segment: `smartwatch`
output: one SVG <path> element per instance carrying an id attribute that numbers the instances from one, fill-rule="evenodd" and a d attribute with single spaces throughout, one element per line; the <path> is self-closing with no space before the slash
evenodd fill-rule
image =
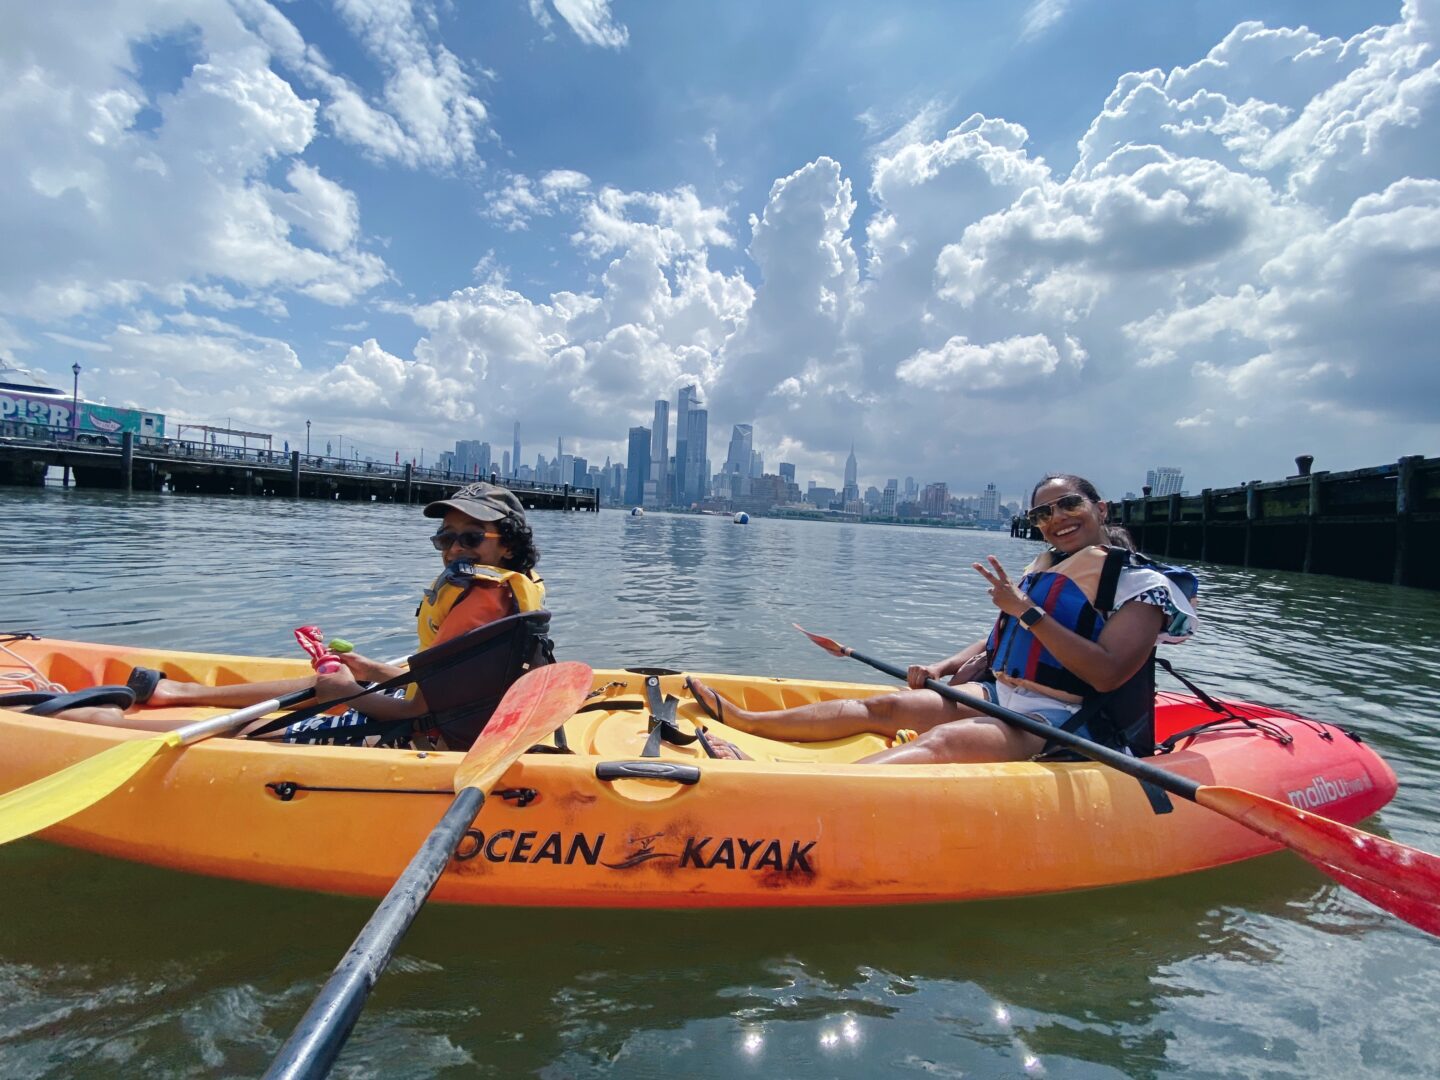
<path id="1" fill-rule="evenodd" d="M 1037 624 L 1045 617 L 1046 613 L 1043 609 L 1037 606 L 1033 606 L 1028 609 L 1019 615 L 1019 621 L 1027 628 L 1032 628 Z"/>

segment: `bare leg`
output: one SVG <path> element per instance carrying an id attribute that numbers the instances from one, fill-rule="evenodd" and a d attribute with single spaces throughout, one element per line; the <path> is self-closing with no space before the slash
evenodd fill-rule
<path id="1" fill-rule="evenodd" d="M 907 690 L 864 699 L 844 699 L 813 703 L 780 710 L 758 711 L 746 710 L 723 698 L 723 721 L 741 730 L 772 739 L 795 742 L 823 741 L 870 733 L 892 738 L 899 729 L 908 728 L 924 733 L 939 725 L 977 715 L 974 711 L 952 702 L 929 690 Z M 692 684 L 702 700 L 712 704 L 718 695 L 692 676 Z M 970 686 L 971 693 L 979 693 L 979 687 Z"/>
<path id="2" fill-rule="evenodd" d="M 120 708 L 112 706 L 95 706 L 67 709 L 55 714 L 52 718 L 92 724 L 107 724 L 115 726 L 125 726 L 125 715 Z"/>
<path id="3" fill-rule="evenodd" d="M 316 683 L 313 675 L 290 679 L 216 686 L 166 679 L 159 682 L 146 705 L 150 707 L 172 707 L 190 705 L 203 705 L 233 708 L 241 708 L 312 686 Z"/>
<path id="4" fill-rule="evenodd" d="M 895 746 L 861 759 L 860 763 L 887 764 L 921 764 L 972 763 L 1027 760 L 1043 750 L 1044 739 L 989 717 L 972 717 L 934 726 L 913 741 Z"/>

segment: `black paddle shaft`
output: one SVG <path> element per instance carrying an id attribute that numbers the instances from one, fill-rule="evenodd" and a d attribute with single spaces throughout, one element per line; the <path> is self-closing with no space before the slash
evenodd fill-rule
<path id="1" fill-rule="evenodd" d="M 925 686 L 945 698 L 996 718 L 1046 740 L 1061 743 L 1090 759 L 1114 768 L 1141 781 L 1193 802 L 1201 785 L 1196 781 L 1156 767 L 1136 758 L 1023 714 L 966 693 L 933 679 L 927 679 Z M 904 669 L 853 650 L 847 650 L 848 655 L 876 669 L 903 681 L 908 680 L 908 672 Z"/>
<path id="2" fill-rule="evenodd" d="M 458 792 L 452 804 L 361 931 L 266 1072 L 265 1080 L 307 1080 L 327 1076 L 360 1014 L 371 991 L 441 875 L 464 834 L 476 818 L 486 795 L 476 787 L 467 787 Z"/>

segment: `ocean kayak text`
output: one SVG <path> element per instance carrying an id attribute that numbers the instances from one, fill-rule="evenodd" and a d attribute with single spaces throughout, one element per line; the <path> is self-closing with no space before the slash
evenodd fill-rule
<path id="1" fill-rule="evenodd" d="M 538 863 L 599 865 L 609 869 L 624 870 L 656 860 L 674 861 L 681 869 L 759 871 L 814 874 L 810 859 L 818 841 L 803 842 L 778 838 L 706 837 L 686 837 L 679 850 L 659 850 L 660 835 L 629 839 L 625 851 L 616 851 L 611 844 L 611 859 L 605 859 L 607 833 L 566 835 L 554 831 L 542 837 L 537 831 L 498 830 L 489 834 L 474 828 L 467 830 L 456 850 L 454 859 L 463 863 L 480 857 L 491 863 Z"/>

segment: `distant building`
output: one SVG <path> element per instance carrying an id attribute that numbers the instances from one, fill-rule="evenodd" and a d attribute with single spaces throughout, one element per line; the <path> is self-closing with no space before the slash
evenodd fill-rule
<path id="1" fill-rule="evenodd" d="M 693 383 L 680 389 L 677 396 L 675 457 L 676 465 L 673 501 L 675 505 L 687 507 L 704 499 L 706 484 L 706 468 L 704 464 L 707 450 L 708 426 L 708 412 L 702 408 L 697 388 Z"/>
<path id="2" fill-rule="evenodd" d="M 455 470 L 468 477 L 487 476 L 490 468 L 490 444 L 476 440 L 460 440 L 456 442 L 455 459 Z"/>
<path id="3" fill-rule="evenodd" d="M 831 509 L 839 500 L 839 494 L 834 488 L 812 485 L 807 493 L 806 499 L 820 509 Z"/>
<path id="4" fill-rule="evenodd" d="M 629 428 L 626 482 L 624 501 L 631 506 L 642 506 L 645 496 L 645 484 L 650 475 L 651 430 L 642 426 Z"/>
<path id="5" fill-rule="evenodd" d="M 780 477 L 787 482 L 793 484 L 796 482 L 796 469 L 795 465 L 791 463 L 781 462 L 778 467 Z"/>
<path id="6" fill-rule="evenodd" d="M 895 517 L 898 499 L 898 479 L 888 479 L 880 501 L 880 515 L 884 517 Z"/>
<path id="7" fill-rule="evenodd" d="M 1172 467 L 1159 467 L 1147 471 L 1146 478 L 1146 485 L 1151 488 L 1150 495 L 1155 496 L 1165 496 L 1181 493 L 1183 485 L 1183 473 L 1180 469 Z"/>
<path id="8" fill-rule="evenodd" d="M 934 482 L 926 485 L 921 495 L 920 502 L 922 510 L 925 516 L 938 519 L 944 517 L 949 511 L 949 502 L 948 485 L 944 482 Z"/>
<path id="9" fill-rule="evenodd" d="M 844 481 L 841 498 L 847 509 L 849 505 L 859 499 L 858 476 L 858 464 L 854 452 L 853 442 L 846 463 L 844 473 Z"/>
<path id="10" fill-rule="evenodd" d="M 650 475 L 645 484 L 643 505 L 647 508 L 669 506 L 669 489 L 668 482 L 670 457 L 668 444 L 669 408 L 667 399 L 657 399 L 654 404 L 654 419 L 652 429 L 651 460 Z"/>
<path id="11" fill-rule="evenodd" d="M 749 481 L 754 457 L 752 449 L 753 427 L 749 424 L 737 424 L 733 426 L 726 459 L 722 469 L 725 480 L 726 490 L 716 494 L 733 498 L 748 495 L 750 491 Z"/>
<path id="12" fill-rule="evenodd" d="M 512 460 L 510 451 L 504 451 L 502 457 L 502 472 L 504 476 L 512 476 L 511 467 Z M 518 441 L 516 445 L 518 446 Z"/>
<path id="13" fill-rule="evenodd" d="M 977 519 L 983 521 L 999 521 L 1001 516 L 999 493 L 994 483 L 988 483 L 982 495 L 975 502 L 974 509 Z"/>
<path id="14" fill-rule="evenodd" d="M 504 465 L 504 475 L 510 475 L 510 462 L 517 470 L 520 466 L 522 461 L 520 434 L 520 425 L 517 420 L 514 425 L 512 453 Z"/>

